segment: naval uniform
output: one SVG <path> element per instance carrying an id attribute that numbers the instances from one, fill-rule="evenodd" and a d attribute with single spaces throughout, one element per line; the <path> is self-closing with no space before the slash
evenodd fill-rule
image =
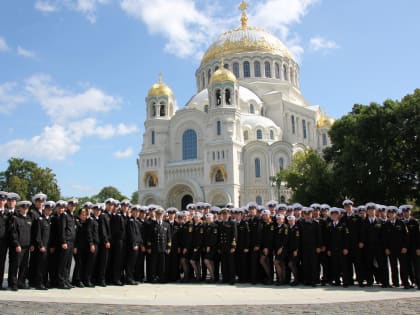
<path id="1" fill-rule="evenodd" d="M 250 231 L 249 226 L 247 221 L 243 220 L 237 222 L 237 234 L 238 232 L 237 244 L 235 254 L 235 259 L 236 273 L 240 282 L 243 283 L 249 281 L 249 266 L 248 262 L 249 260 L 250 238 Z"/>
<path id="2" fill-rule="evenodd" d="M 98 225 L 99 242 L 98 247 L 98 252 L 96 261 L 95 274 L 95 279 L 97 285 L 104 286 L 106 285 L 107 276 L 106 273 L 108 266 L 109 255 L 110 249 L 106 248 L 106 244 L 110 244 L 112 236 L 111 237 L 110 219 L 110 215 L 107 211 L 103 211 L 99 217 L 95 217 L 95 221 L 97 221 Z"/>
<path id="3" fill-rule="evenodd" d="M 150 243 L 149 248 L 151 251 L 151 268 L 152 282 L 158 282 L 162 283 L 166 282 L 165 272 L 166 268 L 167 252 L 171 250 L 171 242 L 170 227 L 168 223 L 164 221 L 153 221 L 150 227 Z"/>
<path id="4" fill-rule="evenodd" d="M 226 221 L 221 221 L 219 228 L 219 247 L 221 255 L 221 265 L 223 281 L 225 283 L 234 284 L 235 280 L 235 270 L 234 251 L 232 254 L 231 250 L 236 250 L 237 241 L 237 229 L 236 224 L 237 223 L 230 219 Z"/>

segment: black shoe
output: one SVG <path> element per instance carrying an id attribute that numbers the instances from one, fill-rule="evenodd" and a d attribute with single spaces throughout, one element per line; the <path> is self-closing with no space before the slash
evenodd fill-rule
<path id="1" fill-rule="evenodd" d="M 84 286 L 90 288 L 94 288 L 95 286 L 93 283 L 89 282 L 85 283 L 84 282 Z"/>
<path id="2" fill-rule="evenodd" d="M 58 285 L 57 288 L 60 289 L 68 290 L 71 288 L 66 284 L 60 284 L 62 285 Z"/>
<path id="3" fill-rule="evenodd" d="M 293 281 L 289 284 L 292 286 L 297 286 L 299 284 L 298 281 Z"/>
<path id="4" fill-rule="evenodd" d="M 36 287 L 36 290 L 48 290 L 48 288 L 43 285 L 40 285 Z"/>
<path id="5" fill-rule="evenodd" d="M 18 285 L 18 288 L 21 289 L 29 289 L 30 288 L 29 285 L 25 284 L 22 284 Z"/>
<path id="6" fill-rule="evenodd" d="M 128 285 L 138 285 L 138 282 L 131 280 L 129 280 L 125 283 Z"/>
<path id="7" fill-rule="evenodd" d="M 113 284 L 117 286 L 123 286 L 123 283 L 120 281 L 115 281 Z"/>
<path id="8" fill-rule="evenodd" d="M 70 283 L 66 283 L 66 287 L 67 286 L 71 289 L 76 287 Z"/>
<path id="9" fill-rule="evenodd" d="M 10 289 L 13 291 L 18 291 L 18 287 L 16 286 L 12 286 Z"/>

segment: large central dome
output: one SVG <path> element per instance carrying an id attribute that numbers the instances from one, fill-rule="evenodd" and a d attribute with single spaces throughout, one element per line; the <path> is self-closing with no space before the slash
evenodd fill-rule
<path id="1" fill-rule="evenodd" d="M 237 53 L 252 52 L 256 52 L 269 53 L 293 59 L 292 55 L 286 46 L 274 35 L 260 28 L 244 26 L 246 27 L 240 27 L 226 32 L 219 36 L 219 37 L 210 47 L 204 55 L 200 64 L 204 64 L 211 60 L 217 59 Z"/>

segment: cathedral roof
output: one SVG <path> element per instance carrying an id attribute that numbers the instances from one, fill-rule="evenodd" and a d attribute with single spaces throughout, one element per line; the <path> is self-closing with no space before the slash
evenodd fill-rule
<path id="1" fill-rule="evenodd" d="M 160 74 L 159 80 L 157 83 L 153 84 L 148 93 L 148 97 L 153 96 L 173 96 L 173 93 L 169 86 L 162 81 L 162 77 Z"/>
<path id="2" fill-rule="evenodd" d="M 274 129 L 280 128 L 269 118 L 264 116 L 252 114 L 246 114 L 242 113 L 241 119 L 242 125 L 251 127 L 251 129 L 253 129 L 257 127 L 270 128 L 276 128 Z"/>
<path id="3" fill-rule="evenodd" d="M 218 82 L 225 82 L 227 81 L 232 82 L 236 82 L 237 79 L 236 78 L 234 74 L 223 66 L 223 61 L 222 63 L 222 67 L 215 71 L 211 77 L 210 84 L 212 84 Z"/>

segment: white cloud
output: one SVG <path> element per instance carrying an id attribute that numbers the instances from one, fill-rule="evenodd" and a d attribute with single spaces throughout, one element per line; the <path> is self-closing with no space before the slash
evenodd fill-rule
<path id="1" fill-rule="evenodd" d="M 37 1 L 36 1 L 34 6 L 36 10 L 46 13 L 49 13 L 54 12 L 58 10 L 57 4 L 50 1 L 43 1 L 39 0 Z"/>
<path id="2" fill-rule="evenodd" d="M 5 82 L 7 83 L 0 84 L 0 114 L 10 113 L 18 104 L 22 103 L 26 100 L 25 96 L 21 95 L 16 89 L 17 84 L 14 82 Z"/>
<path id="3" fill-rule="evenodd" d="M 6 52 L 10 49 L 9 48 L 6 41 L 3 37 L 0 36 L 0 52 Z"/>
<path id="4" fill-rule="evenodd" d="M 46 13 L 50 13 L 58 11 L 61 9 L 67 9 L 81 13 L 86 17 L 88 21 L 92 23 L 92 24 L 96 22 L 96 12 L 99 5 L 109 4 L 110 0 L 54 0 L 37 0 L 34 6 L 36 10 Z"/>
<path id="5" fill-rule="evenodd" d="M 117 136 L 123 136 L 134 133 L 138 132 L 138 128 L 134 125 L 126 125 L 122 123 L 116 126 L 110 124 L 102 125 L 98 125 L 97 120 L 93 118 L 88 118 L 83 120 L 72 122 L 68 127 L 72 132 L 76 139 L 80 139 L 86 136 L 97 136 L 103 139 L 108 139 Z"/>
<path id="6" fill-rule="evenodd" d="M 310 39 L 310 49 L 314 51 L 326 50 L 335 49 L 339 48 L 338 44 L 334 41 L 332 40 L 328 40 L 320 36 L 317 36 Z"/>
<path id="7" fill-rule="evenodd" d="M 117 151 L 113 154 L 115 158 L 120 159 L 131 157 L 133 153 L 133 149 L 130 147 L 125 150 Z"/>
<path id="8" fill-rule="evenodd" d="M 44 74 L 39 74 L 33 76 L 26 80 L 26 89 L 30 94 L 34 96 L 54 122 L 58 122 L 63 123 L 71 119 L 77 118 L 92 112 L 107 112 L 118 107 L 121 101 L 119 98 L 108 95 L 100 89 L 93 87 L 89 87 L 84 91 L 77 93 L 63 89 L 55 85 L 49 76 Z"/>
<path id="9" fill-rule="evenodd" d="M 208 1 L 203 0 L 199 1 L 187 0 L 174 1 L 170 0 L 157 0 L 152 2 L 147 0 L 120 0 L 121 8 L 128 14 L 142 21 L 148 28 L 151 33 L 156 33 L 164 36 L 167 40 L 166 51 L 181 57 L 192 57 L 200 58 L 203 52 L 216 37 L 227 29 L 239 26 L 240 13 L 236 7 L 227 7 L 227 4 L 221 1 L 213 1 L 211 6 L 207 6 Z M 280 37 L 286 44 L 294 55 L 298 58 L 303 52 L 303 48 L 300 44 L 299 36 L 290 36 L 290 25 L 294 23 L 300 23 L 302 19 L 307 13 L 310 7 L 320 0 L 266 0 L 249 7 L 248 12 L 249 19 L 247 24 L 264 28 Z"/>
<path id="10" fill-rule="evenodd" d="M 20 46 L 18 46 L 17 50 L 17 54 L 20 56 L 27 58 L 35 58 L 36 56 L 35 52 L 25 49 Z"/>
<path id="11" fill-rule="evenodd" d="M 56 125 L 45 127 L 42 133 L 28 140 L 22 139 L 16 139 L 4 144 L 0 145 L 0 152 L 3 157 L 25 157 L 46 158 L 49 160 L 64 160 L 67 156 L 76 153 L 80 148 L 79 142 L 72 138 L 72 134 L 62 126 Z"/>

